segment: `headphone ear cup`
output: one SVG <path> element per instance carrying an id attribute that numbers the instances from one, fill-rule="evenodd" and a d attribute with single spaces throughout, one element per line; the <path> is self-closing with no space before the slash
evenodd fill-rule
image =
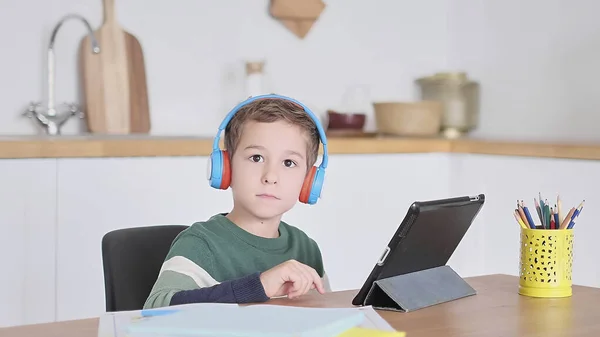
<path id="1" fill-rule="evenodd" d="M 221 184 L 222 167 L 222 163 L 221 158 L 222 154 L 220 150 L 212 151 L 207 167 L 208 171 L 207 174 L 210 186 L 214 188 L 219 188 Z"/>
<path id="2" fill-rule="evenodd" d="M 221 180 L 220 189 L 226 190 L 230 187 L 231 179 L 231 168 L 229 155 L 226 149 L 221 151 L 222 163 L 223 161 L 222 168 L 222 173 Z"/>
<path id="3" fill-rule="evenodd" d="M 318 167 L 316 170 L 312 185 L 310 191 L 309 197 L 308 200 L 308 204 L 312 204 L 310 205 L 316 204 L 318 200 L 321 196 L 325 174 L 325 169 Z"/>
<path id="4" fill-rule="evenodd" d="M 300 192 L 299 199 L 300 202 L 308 204 L 309 202 L 310 197 L 314 179 L 317 172 L 317 167 L 313 166 L 310 170 L 306 176 Z"/>
<path id="5" fill-rule="evenodd" d="M 209 165 L 209 169 L 208 176 L 210 186 L 216 189 L 222 189 L 226 190 L 229 186 L 231 181 L 231 173 L 229 156 L 226 150 L 219 150 L 211 153 Z"/>

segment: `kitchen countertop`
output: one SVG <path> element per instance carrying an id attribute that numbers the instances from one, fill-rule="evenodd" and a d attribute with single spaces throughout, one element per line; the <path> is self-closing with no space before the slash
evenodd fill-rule
<path id="1" fill-rule="evenodd" d="M 91 158 L 114 157 L 165 157 L 188 156 L 208 156 L 212 150 L 213 139 L 206 137 L 164 136 L 143 136 L 60 136 L 56 137 L 44 136 L 0 136 L 0 159 L 53 158 Z M 443 152 L 535 157 L 600 160 L 600 143 L 568 143 L 526 142 L 474 139 L 451 140 L 440 138 L 350 137 L 346 138 L 330 137 L 328 141 L 329 154 L 382 154 Z"/>

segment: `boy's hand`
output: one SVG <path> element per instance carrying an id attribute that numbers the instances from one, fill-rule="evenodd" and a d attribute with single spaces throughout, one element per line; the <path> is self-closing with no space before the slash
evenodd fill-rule
<path id="1" fill-rule="evenodd" d="M 312 289 L 317 289 L 321 294 L 326 293 L 321 279 L 316 271 L 311 267 L 294 260 L 289 260 L 264 272 L 260 275 L 260 279 L 266 294 L 269 298 L 286 295 L 290 298 L 295 298 L 305 294 Z"/>

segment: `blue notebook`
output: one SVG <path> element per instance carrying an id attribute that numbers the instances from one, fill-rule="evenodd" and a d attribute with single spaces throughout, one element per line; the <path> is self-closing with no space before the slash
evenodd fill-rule
<path id="1" fill-rule="evenodd" d="M 215 304 L 199 304 L 180 308 L 172 313 L 149 317 L 133 322 L 128 326 L 127 332 L 132 336 L 200 336 L 223 337 L 324 337 L 333 337 L 361 324 L 365 314 L 356 309 L 348 308 L 335 309 L 329 308 L 307 308 L 270 305 L 258 305 L 246 306 Z"/>

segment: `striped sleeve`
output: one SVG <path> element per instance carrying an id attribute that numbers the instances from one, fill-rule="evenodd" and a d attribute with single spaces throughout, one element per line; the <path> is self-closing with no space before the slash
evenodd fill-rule
<path id="1" fill-rule="evenodd" d="M 229 280 L 213 286 L 198 289 L 178 291 L 171 298 L 170 305 L 205 302 L 232 303 L 244 303 L 263 302 L 269 299 L 266 294 L 260 280 L 260 274 L 259 272 L 234 280 Z"/>
<path id="2" fill-rule="evenodd" d="M 165 261 L 162 266 L 157 279 L 144 305 L 145 309 L 161 307 L 178 304 L 208 302 L 235 303 L 263 302 L 268 300 L 258 274 L 253 274 L 234 280 L 219 282 L 207 271 L 214 271 L 215 265 L 214 257 L 204 240 L 195 236 L 183 236 L 174 243 Z"/>

